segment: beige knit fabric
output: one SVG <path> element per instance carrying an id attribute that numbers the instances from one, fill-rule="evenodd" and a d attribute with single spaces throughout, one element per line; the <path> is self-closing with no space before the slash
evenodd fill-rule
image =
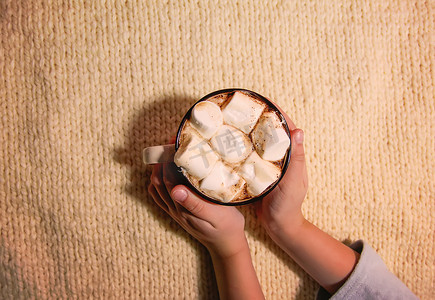
<path id="1" fill-rule="evenodd" d="M 347 242 L 364 239 L 378 251 L 390 269 L 422 299 L 434 299 L 435 104 L 434 97 L 434 1 L 127 1 L 104 0 L 82 1 L 30 1 L 0 0 L 0 299 L 34 298 L 165 299 L 216 299 L 217 290 L 210 260 L 205 249 L 158 208 L 147 193 L 150 169 L 141 164 L 141 148 L 164 143 L 174 134 L 185 111 L 200 97 L 219 88 L 242 87 L 256 91 L 276 101 L 306 133 L 305 146 L 309 173 L 310 187 L 303 209 L 307 218 L 338 239 Z M 317 285 L 267 237 L 250 207 L 242 207 L 254 264 L 267 299 L 313 299 Z"/>

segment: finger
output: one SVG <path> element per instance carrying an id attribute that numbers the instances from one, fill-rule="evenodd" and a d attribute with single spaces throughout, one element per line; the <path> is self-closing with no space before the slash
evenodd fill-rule
<path id="1" fill-rule="evenodd" d="M 187 180 L 177 168 L 175 164 L 176 163 L 168 163 L 163 165 L 163 181 L 167 191 L 170 193 L 176 185 L 183 184 L 187 184 Z M 185 210 L 176 202 L 171 198 L 172 204 L 178 212 L 179 213 L 180 213 Z"/>
<path id="2" fill-rule="evenodd" d="M 206 221 L 211 222 L 214 220 L 215 212 L 214 214 L 215 205 L 208 202 L 198 196 L 188 188 L 183 185 L 178 185 L 173 188 L 171 192 L 171 196 L 173 200 L 184 208 L 189 212 L 195 216 Z M 216 211 L 220 211 L 217 208 Z"/>
<path id="3" fill-rule="evenodd" d="M 180 213 L 181 219 L 180 217 L 181 222 L 180 223 L 184 222 L 188 224 L 188 227 L 193 228 L 194 228 L 201 231 L 213 229 L 214 227 L 211 223 L 196 216 L 192 214 L 186 210 L 186 211 Z"/>
<path id="4" fill-rule="evenodd" d="M 153 184 L 150 184 L 148 188 L 148 191 L 149 193 L 152 197 L 155 203 L 166 212 L 169 213 L 168 207 L 165 203 L 160 197 L 160 196 L 155 188 Z"/>
<path id="5" fill-rule="evenodd" d="M 299 162 L 303 163 L 305 166 L 305 156 L 303 143 L 304 139 L 304 134 L 303 130 L 299 129 L 294 129 L 296 130 L 291 131 L 292 146 L 291 153 L 291 162 L 293 161 L 294 163 Z"/>
<path id="6" fill-rule="evenodd" d="M 175 206 L 164 183 L 163 178 L 163 169 L 162 164 L 158 164 L 154 165 L 153 170 L 151 177 L 151 181 L 158 193 L 160 197 L 165 203 L 167 206 L 169 210 L 174 209 L 175 209 Z"/>
<path id="7" fill-rule="evenodd" d="M 176 166 L 175 163 L 168 163 L 163 165 L 163 181 L 166 187 L 167 191 L 172 191 L 172 190 L 176 185 L 181 184 L 187 184 L 187 180 L 186 179 Z"/>
<path id="8" fill-rule="evenodd" d="M 292 177 L 292 180 L 295 180 L 295 182 L 299 182 L 300 178 L 306 176 L 306 168 L 304 148 L 303 144 L 304 138 L 304 132 L 300 129 L 296 129 L 291 132 L 291 138 L 292 144 L 290 162 L 289 168 L 286 173 L 286 176 Z"/>
<path id="9" fill-rule="evenodd" d="M 169 142 L 171 143 L 175 143 L 176 139 L 176 136 L 173 136 L 171 137 Z"/>

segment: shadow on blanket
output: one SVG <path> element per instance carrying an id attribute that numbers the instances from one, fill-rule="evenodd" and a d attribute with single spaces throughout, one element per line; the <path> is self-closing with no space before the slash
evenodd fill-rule
<path id="1" fill-rule="evenodd" d="M 144 108 L 137 112 L 132 118 L 129 131 L 126 134 L 125 147 L 114 149 L 114 159 L 118 162 L 127 166 L 130 174 L 129 183 L 125 188 L 127 193 L 131 195 L 148 209 L 156 219 L 160 221 L 166 229 L 173 232 L 187 240 L 192 247 L 197 252 L 195 256 L 198 258 L 199 272 L 198 278 L 202 281 L 198 284 L 198 295 L 200 299 L 214 299 L 218 298 L 218 293 L 211 260 L 206 249 L 186 232 L 171 218 L 155 204 L 147 190 L 149 184 L 152 168 L 143 164 L 142 159 L 142 151 L 145 147 L 165 144 L 169 143 L 170 138 L 175 135 L 183 115 L 196 100 L 192 97 L 182 96 L 172 96 L 158 99 L 149 104 L 144 104 Z"/>

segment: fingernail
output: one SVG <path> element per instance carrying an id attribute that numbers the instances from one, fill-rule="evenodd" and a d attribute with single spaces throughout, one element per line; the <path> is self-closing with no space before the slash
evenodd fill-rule
<path id="1" fill-rule="evenodd" d="M 173 200 L 179 202 L 183 202 L 187 197 L 187 192 L 183 189 L 178 189 L 172 192 L 172 196 Z"/>
<path id="2" fill-rule="evenodd" d="M 300 144 L 299 145 L 303 144 L 304 138 L 304 134 L 302 130 L 298 130 L 295 134 L 295 140 L 296 144 Z"/>

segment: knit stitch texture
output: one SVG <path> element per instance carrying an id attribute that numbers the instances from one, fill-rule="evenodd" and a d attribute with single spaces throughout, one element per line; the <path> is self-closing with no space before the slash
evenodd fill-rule
<path id="1" fill-rule="evenodd" d="M 144 147 L 166 143 L 175 133 L 185 111 L 199 98 L 217 89 L 235 87 L 251 89 L 273 100 L 286 111 L 298 127 L 304 129 L 310 190 L 303 206 L 305 217 L 345 244 L 363 238 L 378 252 L 390 269 L 421 299 L 434 299 L 435 142 L 434 59 L 434 2 L 413 0 L 327 1 L 159 1 L 102 0 L 82 1 L 33 0 L 0 0 L 0 299 L 98 298 L 102 299 L 217 299 L 217 289 L 210 259 L 205 249 L 156 206 L 147 192 L 151 170 L 141 163 L 141 151 Z M 318 285 L 269 239 L 256 218 L 252 206 L 240 208 L 246 219 L 246 232 L 261 285 L 267 299 L 313 299 Z"/>

